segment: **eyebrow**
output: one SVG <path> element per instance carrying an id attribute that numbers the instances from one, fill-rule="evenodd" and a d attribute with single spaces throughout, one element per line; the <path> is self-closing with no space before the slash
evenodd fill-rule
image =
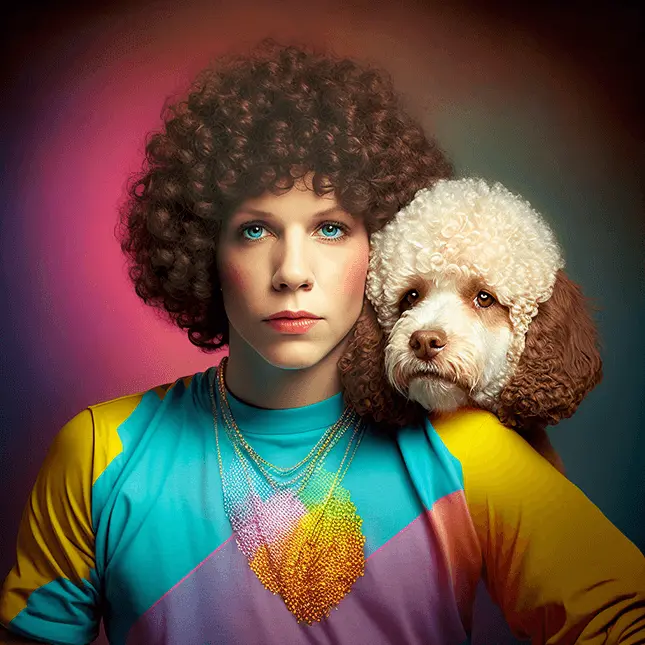
<path id="1" fill-rule="evenodd" d="M 276 216 L 274 213 L 257 209 L 249 208 L 241 208 L 233 214 L 233 217 L 243 214 L 247 214 L 261 217 L 272 218 Z M 345 213 L 341 206 L 335 206 L 312 214 L 312 218 L 316 219 L 325 217 L 337 212 Z"/>

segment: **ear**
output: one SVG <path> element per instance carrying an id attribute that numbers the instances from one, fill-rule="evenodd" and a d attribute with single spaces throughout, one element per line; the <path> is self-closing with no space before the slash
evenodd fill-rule
<path id="1" fill-rule="evenodd" d="M 361 314 L 350 334 L 349 342 L 346 350 L 339 360 L 338 366 L 345 399 L 360 415 L 378 423 L 403 425 L 417 421 L 422 417 L 423 409 L 415 403 L 410 402 L 393 389 L 386 380 L 384 365 L 384 352 L 387 340 L 377 320 L 374 309 L 365 297 Z"/>
<path id="2" fill-rule="evenodd" d="M 554 291 L 550 299 L 539 306 L 538 313 L 529 326 L 525 347 L 515 373 L 501 394 L 498 415 L 504 424 L 519 429 L 539 425 L 554 425 L 573 414 L 583 399 L 602 379 L 602 364 L 598 349 L 597 331 L 580 288 L 568 278 L 563 271 L 558 271 Z"/>

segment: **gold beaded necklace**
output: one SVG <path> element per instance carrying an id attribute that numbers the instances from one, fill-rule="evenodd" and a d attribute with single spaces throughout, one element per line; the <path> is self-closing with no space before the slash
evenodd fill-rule
<path id="1" fill-rule="evenodd" d="M 303 460 L 288 468 L 278 467 L 261 457 L 247 441 L 235 421 L 227 402 L 224 375 L 227 358 L 223 358 L 210 384 L 210 391 L 219 468 L 222 481 L 225 511 L 231 523 L 239 549 L 247 558 L 251 568 L 265 587 L 280 596 L 299 622 L 313 623 L 324 618 L 350 590 L 355 581 L 364 573 L 364 537 L 361 532 L 362 521 L 350 499 L 349 492 L 340 485 L 353 460 L 364 433 L 364 425 L 354 410 L 346 407 L 338 421 L 329 428 Z M 233 451 L 233 459 L 228 469 L 224 469 L 217 421 L 218 407 L 215 400 L 214 381 L 217 381 L 218 402 L 225 432 Z M 352 432 L 335 475 L 324 469 L 325 459 L 351 426 Z M 281 481 L 275 476 L 292 476 L 286 481 Z"/>
<path id="2" fill-rule="evenodd" d="M 286 468 L 279 467 L 262 458 L 245 439 L 243 434 L 235 422 L 226 398 L 226 390 L 223 375 L 227 359 L 225 356 L 222 360 L 223 364 L 217 379 L 218 383 L 219 397 L 222 402 L 221 409 L 226 431 L 229 438 L 236 451 L 243 451 L 274 488 L 289 486 L 300 479 L 305 478 L 302 486 L 306 485 L 306 475 L 311 476 L 316 466 L 332 449 L 351 425 L 356 423 L 357 415 L 351 408 L 346 407 L 338 421 L 330 427 L 302 460 L 293 466 Z M 290 480 L 283 482 L 274 479 L 268 471 L 273 471 L 282 476 L 286 476 L 297 471 L 306 464 L 306 468 L 302 470 Z"/>

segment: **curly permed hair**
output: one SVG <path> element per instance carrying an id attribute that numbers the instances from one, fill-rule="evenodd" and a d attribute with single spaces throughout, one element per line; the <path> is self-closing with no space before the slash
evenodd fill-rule
<path id="1" fill-rule="evenodd" d="M 387 73 L 346 60 L 264 40 L 250 55 L 224 58 L 198 76 L 187 98 L 165 108 L 163 129 L 149 137 L 143 171 L 131 180 L 116 232 L 121 248 L 130 261 L 129 275 L 140 299 L 155 307 L 173 323 L 188 332 L 189 341 L 207 353 L 228 344 L 228 328 L 216 267 L 216 249 L 221 222 L 247 199 L 293 187 L 293 183 L 313 172 L 313 189 L 320 195 L 333 191 L 340 205 L 353 215 L 363 216 L 369 233 L 380 228 L 423 187 L 431 185 L 435 180 L 452 176 L 452 167 L 436 144 L 402 108 Z"/>

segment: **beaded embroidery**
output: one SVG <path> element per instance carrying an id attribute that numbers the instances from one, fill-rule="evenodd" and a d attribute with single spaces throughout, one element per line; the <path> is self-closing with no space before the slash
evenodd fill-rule
<path id="1" fill-rule="evenodd" d="M 354 410 L 346 408 L 338 421 L 328 429 L 305 458 L 290 468 L 277 467 L 260 457 L 248 443 L 235 423 L 227 403 L 224 381 L 224 369 L 227 359 L 223 358 L 210 385 L 218 460 L 222 481 L 225 511 L 233 529 L 238 547 L 262 584 L 274 594 L 279 594 L 298 621 L 310 624 L 324 619 L 350 590 L 355 581 L 364 573 L 364 536 L 361 531 L 362 522 L 347 490 L 340 485 L 353 459 L 364 433 L 363 423 Z M 226 434 L 233 449 L 234 457 L 228 470 L 223 469 L 213 381 L 217 381 L 218 400 Z M 324 470 L 325 460 L 333 447 L 352 429 L 338 472 L 334 474 Z"/>

